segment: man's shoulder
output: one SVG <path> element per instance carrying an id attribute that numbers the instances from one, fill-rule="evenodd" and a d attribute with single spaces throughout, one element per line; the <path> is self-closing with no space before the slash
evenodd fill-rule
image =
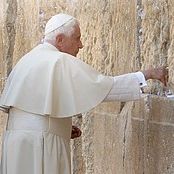
<path id="1" fill-rule="evenodd" d="M 72 66 L 76 64 L 76 63 L 80 61 L 80 62 L 82 61 L 78 59 L 80 58 L 77 58 L 69 54 L 62 52 L 58 51 L 58 50 L 43 44 L 40 44 L 35 47 L 29 52 L 26 54 L 19 60 L 18 65 L 20 64 L 21 65 L 27 64 L 29 66 L 42 66 L 44 64 L 50 65 L 50 64 L 54 65 L 55 64 L 66 64 L 68 66 Z"/>

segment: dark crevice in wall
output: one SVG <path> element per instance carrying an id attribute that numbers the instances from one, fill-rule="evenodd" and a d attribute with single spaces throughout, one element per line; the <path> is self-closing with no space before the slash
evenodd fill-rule
<path id="1" fill-rule="evenodd" d="M 120 108 L 119 113 L 121 113 L 126 103 L 127 102 L 120 102 Z"/>
<path id="2" fill-rule="evenodd" d="M 102 39 L 101 46 L 102 50 L 101 48 L 102 57 L 103 57 L 101 60 L 100 65 L 101 69 L 100 72 L 104 73 L 104 70 L 107 65 L 109 61 L 108 54 L 109 46 L 106 41 L 107 39 L 105 33 L 109 33 L 110 28 L 111 27 L 107 25 L 109 24 L 104 24 L 104 23 L 100 26 L 102 26 L 102 30 L 100 30 L 104 32 L 102 33 L 101 34 L 101 41 Z M 110 14 L 107 14 L 107 13 L 109 10 L 109 5 L 110 5 L 108 1 L 104 1 L 102 2 L 103 4 L 103 8 L 101 10 L 102 16 L 103 14 L 103 19 L 108 20 L 109 22 L 110 18 Z"/>
<path id="3" fill-rule="evenodd" d="M 123 150 L 123 158 L 122 156 L 123 164 L 123 169 L 125 167 L 125 163 L 126 151 L 126 135 L 128 120 L 128 118 L 126 118 L 126 120 L 124 130 L 123 144 L 124 145 Z"/>
<path id="4" fill-rule="evenodd" d="M 141 40 L 142 34 L 142 28 L 141 24 L 142 24 L 143 11 L 142 4 L 142 0 L 137 0 L 137 6 L 136 10 L 137 9 L 136 13 L 137 17 L 137 24 L 136 39 L 136 60 L 135 65 L 136 63 L 135 67 L 139 69 L 141 69 L 143 60 L 142 61 L 141 48 L 141 42 L 142 38 Z"/>
<path id="5" fill-rule="evenodd" d="M 17 15 L 17 0 L 7 0 L 7 12 L 6 21 L 5 25 L 7 34 L 7 49 L 5 57 L 5 59 L 7 63 L 7 76 L 8 76 L 12 69 L 13 61 L 13 56 L 15 41 L 16 32 L 15 30 L 15 26 Z"/>
<path id="6" fill-rule="evenodd" d="M 149 143 L 148 145 L 150 132 L 150 126 L 149 128 L 150 124 L 149 124 L 151 113 L 151 104 L 152 106 L 151 99 L 151 95 L 147 95 L 145 99 L 144 97 L 144 109 L 145 113 L 144 114 L 145 118 L 144 116 L 143 131 L 143 144 L 142 148 L 143 156 L 143 166 L 142 171 L 143 169 L 143 174 L 147 174 L 149 171 L 148 172 L 149 165 L 148 167 L 149 155 L 148 149 Z"/>
<path id="7" fill-rule="evenodd" d="M 161 48 L 163 55 L 164 56 L 160 59 L 164 59 L 163 65 L 166 65 L 164 66 L 168 65 L 167 59 L 168 57 L 168 51 L 171 43 L 170 38 L 170 23 L 169 19 L 170 21 L 169 16 L 169 4 L 168 0 L 165 1 L 166 7 L 166 8 L 167 9 L 163 9 L 164 11 L 166 10 L 165 22 L 166 20 L 166 22 L 164 26 L 162 25 L 163 30 L 161 31 L 163 32 L 162 35 L 163 40 Z"/>

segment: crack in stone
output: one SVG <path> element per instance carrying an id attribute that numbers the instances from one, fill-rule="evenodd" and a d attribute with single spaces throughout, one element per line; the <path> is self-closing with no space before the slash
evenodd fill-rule
<path id="1" fill-rule="evenodd" d="M 143 13 L 142 4 L 142 0 L 137 0 L 137 24 L 136 39 L 136 43 L 137 41 L 136 46 L 136 65 L 135 67 L 140 69 L 142 66 L 142 62 L 143 60 L 142 61 L 141 48 L 141 44 L 142 38 L 141 40 L 142 36 L 142 15 L 140 15 L 141 12 L 141 14 Z"/>
<path id="2" fill-rule="evenodd" d="M 149 126 L 150 115 L 151 109 L 151 101 L 150 96 L 152 95 L 147 95 L 145 99 L 144 97 L 144 107 L 146 114 L 145 112 L 144 123 L 144 131 L 143 135 L 144 133 L 143 151 L 143 155 L 144 159 L 143 164 L 143 173 L 147 173 L 148 166 L 147 163 L 147 154 L 148 152 L 146 144 L 148 142 Z"/>
<path id="3" fill-rule="evenodd" d="M 123 144 L 124 148 L 123 146 L 123 159 L 122 157 L 123 161 L 123 169 L 125 166 L 125 162 L 126 148 L 126 144 L 125 146 L 126 140 L 126 134 L 127 126 L 128 118 L 126 118 L 126 120 L 124 130 Z"/>
<path id="4" fill-rule="evenodd" d="M 126 103 L 127 102 L 121 102 L 120 104 L 120 108 L 119 113 L 121 113 Z"/>

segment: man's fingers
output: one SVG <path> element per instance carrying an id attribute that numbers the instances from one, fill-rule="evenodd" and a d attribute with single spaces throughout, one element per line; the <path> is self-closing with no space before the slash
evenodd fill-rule
<path id="1" fill-rule="evenodd" d="M 159 77 L 158 81 L 159 80 L 165 85 L 163 86 L 167 86 L 169 76 L 168 75 L 168 67 L 166 66 L 162 66 L 164 67 L 160 67 L 155 70 L 157 70 L 156 75 L 157 76 Z"/>
<path id="2" fill-rule="evenodd" d="M 153 79 L 159 80 L 166 86 L 168 82 L 169 75 L 167 74 L 169 74 L 168 71 L 168 67 L 166 66 L 160 66 L 162 67 L 153 68 L 146 70 L 142 71 L 142 72 L 144 75 L 146 80 Z"/>
<path id="3" fill-rule="evenodd" d="M 167 65 L 165 68 L 164 66 L 164 85 L 167 86 L 169 75 L 169 70 Z"/>
<path id="4" fill-rule="evenodd" d="M 72 126 L 72 131 L 71 138 L 73 139 L 79 137 L 80 137 L 82 132 L 81 131 L 78 127 L 74 126 Z"/>

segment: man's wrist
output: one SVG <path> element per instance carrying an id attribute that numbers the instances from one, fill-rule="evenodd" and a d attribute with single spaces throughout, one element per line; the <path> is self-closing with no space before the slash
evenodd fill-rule
<path id="1" fill-rule="evenodd" d="M 145 80 L 147 80 L 151 79 L 151 71 L 149 70 L 145 70 L 141 72 L 144 74 Z"/>

